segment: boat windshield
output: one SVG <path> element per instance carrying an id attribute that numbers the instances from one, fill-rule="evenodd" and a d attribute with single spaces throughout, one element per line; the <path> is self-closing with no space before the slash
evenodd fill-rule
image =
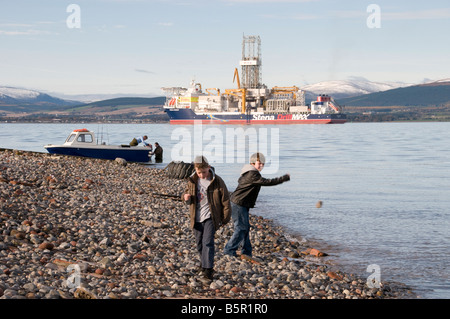
<path id="1" fill-rule="evenodd" d="M 76 134 L 73 134 L 69 135 L 70 136 L 66 139 L 66 143 L 72 142 L 75 138 Z"/>
<path id="2" fill-rule="evenodd" d="M 76 143 L 93 143 L 93 136 L 89 133 L 83 134 L 85 133 L 71 133 L 73 134 L 69 135 L 65 142 L 70 144 L 76 141 Z"/>

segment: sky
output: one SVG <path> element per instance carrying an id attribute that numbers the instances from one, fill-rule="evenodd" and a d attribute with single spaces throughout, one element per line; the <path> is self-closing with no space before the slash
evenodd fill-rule
<path id="1" fill-rule="evenodd" d="M 194 0 L 0 0 L 0 86 L 12 86 L 68 95 L 96 94 L 163 95 L 161 87 L 186 86 L 194 79 L 205 88 L 235 88 L 233 81 L 234 68 L 239 68 L 243 35 L 256 35 L 261 37 L 262 71 L 262 82 L 268 86 L 303 86 L 324 81 L 362 78 L 376 82 L 421 83 L 425 80 L 438 80 L 450 77 L 450 0 L 411 1 L 401 0 L 221 0 Z"/>

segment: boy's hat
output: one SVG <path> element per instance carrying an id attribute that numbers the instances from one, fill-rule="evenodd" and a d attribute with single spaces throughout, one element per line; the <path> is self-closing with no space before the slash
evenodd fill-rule
<path id="1" fill-rule="evenodd" d="M 202 156 L 196 156 L 194 160 L 194 163 L 200 164 L 203 163 L 209 165 L 208 160 L 207 161 L 206 157 Z"/>
<path id="2" fill-rule="evenodd" d="M 250 163 L 256 163 L 256 161 L 260 161 L 261 163 L 265 163 L 265 157 L 262 153 L 258 152 L 256 153 L 254 153 L 250 158 Z"/>

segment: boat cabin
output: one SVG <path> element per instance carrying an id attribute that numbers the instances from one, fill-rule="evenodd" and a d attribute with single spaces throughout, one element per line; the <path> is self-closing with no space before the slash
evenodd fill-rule
<path id="1" fill-rule="evenodd" d="M 67 145 L 78 145 L 76 144 L 83 145 L 96 145 L 94 133 L 86 129 L 77 129 L 73 131 L 72 131 L 70 135 L 67 138 L 64 144 Z"/>

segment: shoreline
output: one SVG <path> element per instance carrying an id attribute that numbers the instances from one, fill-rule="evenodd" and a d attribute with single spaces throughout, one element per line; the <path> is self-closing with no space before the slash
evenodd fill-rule
<path id="1" fill-rule="evenodd" d="M 164 170 L 130 163 L 124 166 L 114 161 L 50 155 L 46 153 L 0 149 L 0 289 L 0 299 L 256 299 L 417 299 L 412 289 L 400 283 L 382 282 L 380 288 L 367 287 L 367 279 L 331 269 L 325 262 L 327 257 L 313 247 L 309 247 L 271 220 L 250 214 L 252 228 L 250 235 L 255 254 L 252 259 L 231 257 L 223 254 L 223 247 L 232 234 L 232 221 L 216 232 L 215 274 L 212 281 L 204 281 L 197 273 L 198 259 L 192 231 L 189 227 L 187 206 L 177 198 L 163 195 L 182 195 L 186 181 L 168 178 Z"/>

